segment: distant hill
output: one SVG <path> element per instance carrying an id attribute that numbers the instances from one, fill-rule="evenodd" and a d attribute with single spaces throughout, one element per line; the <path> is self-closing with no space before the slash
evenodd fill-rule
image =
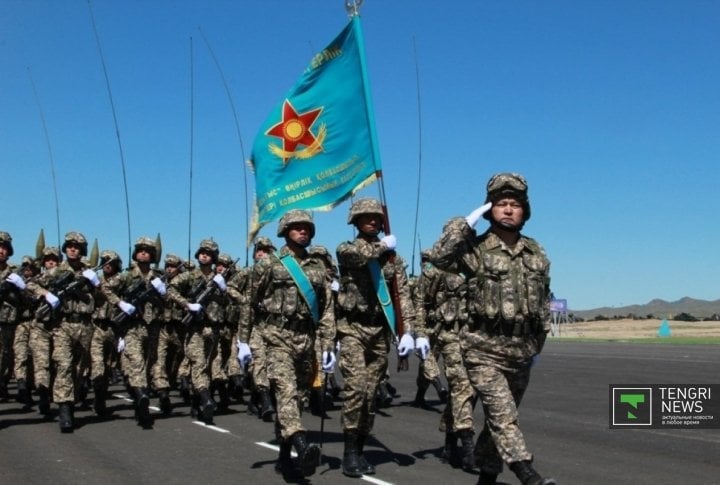
<path id="1" fill-rule="evenodd" d="M 571 310 L 567 312 L 584 319 L 591 319 L 599 315 L 610 317 L 633 315 L 640 317 L 645 317 L 652 314 L 655 318 L 667 318 L 682 313 L 686 313 L 698 318 L 706 318 L 716 315 L 720 315 L 720 299 L 713 301 L 699 300 L 688 297 L 685 297 L 677 301 L 669 302 L 659 299 L 654 299 L 643 305 L 632 305 L 620 307 L 603 307 L 594 309 L 577 311 Z"/>

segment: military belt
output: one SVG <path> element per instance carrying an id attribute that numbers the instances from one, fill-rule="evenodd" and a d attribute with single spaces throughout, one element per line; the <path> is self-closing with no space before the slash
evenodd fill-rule
<path id="1" fill-rule="evenodd" d="M 520 320 L 515 320 L 497 319 L 493 320 L 486 318 L 475 318 L 471 321 L 470 330 L 474 332 L 478 331 L 493 336 L 503 335 L 507 337 L 520 337 L 526 335 L 531 335 L 536 332 L 537 324 L 535 321 L 529 318 Z"/>

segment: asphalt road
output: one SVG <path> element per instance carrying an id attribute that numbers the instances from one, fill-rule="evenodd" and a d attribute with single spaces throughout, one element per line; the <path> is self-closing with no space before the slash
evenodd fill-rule
<path id="1" fill-rule="evenodd" d="M 720 382 L 720 346 L 695 346 L 569 343 L 550 340 L 533 373 L 531 384 L 520 410 L 521 425 L 538 470 L 562 484 L 650 484 L 659 483 L 720 484 L 720 429 L 694 430 L 609 429 L 608 384 L 683 384 Z M 89 409 L 75 412 L 79 427 L 73 434 L 60 434 L 56 421 L 45 421 L 33 410 L 24 411 L 15 401 L 0 403 L 0 484 L 92 484 L 283 483 L 273 469 L 277 451 L 272 443 L 273 426 L 247 414 L 245 404 L 234 404 L 228 414 L 216 416 L 213 428 L 192 421 L 188 408 L 174 395 L 174 416 L 156 419 L 153 430 L 143 430 L 134 423 L 131 404 L 122 398 L 124 391 L 116 386 L 114 399 L 109 402 L 115 418 L 99 421 Z M 432 388 L 428 391 L 429 409 L 414 408 L 407 404 L 414 396 L 417 361 L 408 372 L 396 373 L 391 362 L 391 381 L 400 394 L 389 408 L 379 410 L 373 437 L 366 447 L 366 458 L 378 468 L 376 476 L 350 480 L 341 473 L 342 441 L 339 410 L 330 411 L 325 427 L 322 464 L 307 483 L 472 484 L 478 478 L 442 463 L 438 459 L 444 437 L 437 429 L 442 408 Z M 304 417 L 312 441 L 319 441 L 320 418 L 308 414 Z M 508 470 L 499 477 L 503 483 L 519 483 Z"/>

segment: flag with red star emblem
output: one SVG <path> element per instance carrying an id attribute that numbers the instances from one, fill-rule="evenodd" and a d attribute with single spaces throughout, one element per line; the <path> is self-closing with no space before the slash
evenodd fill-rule
<path id="1" fill-rule="evenodd" d="M 263 225 L 278 219 L 290 209 L 329 210 L 363 187 L 374 181 L 376 172 L 381 169 L 375 137 L 369 87 L 365 70 L 360 17 L 354 16 L 340 34 L 323 50 L 315 55 L 301 77 L 266 119 L 254 141 L 250 163 L 255 176 L 255 208 L 249 237 L 251 241 Z"/>

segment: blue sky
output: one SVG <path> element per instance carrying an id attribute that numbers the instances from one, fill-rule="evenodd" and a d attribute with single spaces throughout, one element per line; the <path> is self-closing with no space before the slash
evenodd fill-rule
<path id="1" fill-rule="evenodd" d="M 484 201 L 486 180 L 498 171 L 518 171 L 528 178 L 533 215 L 524 232 L 542 242 L 552 260 L 553 292 L 576 310 L 683 298 L 718 299 L 720 226 L 717 222 L 720 165 L 720 3 L 712 1 L 455 1 L 365 0 L 361 12 L 388 207 L 401 254 L 411 262 L 418 179 L 421 190 L 417 236 L 423 248 L 433 244 L 449 216 L 465 215 Z M 343 0 L 147 1 L 92 1 L 92 8 L 107 68 L 125 162 L 129 198 L 131 239 L 161 233 L 164 251 L 186 256 L 204 238 L 212 236 L 224 251 L 245 260 L 246 210 L 255 183 L 242 164 L 264 119 L 301 74 L 314 53 L 327 46 L 347 22 Z M 87 2 L 83 0 L 4 0 L 0 22 L 0 164 L 3 174 L 1 229 L 13 234 L 17 261 L 22 254 L 32 254 L 41 227 L 49 244 L 55 244 L 58 232 L 50 155 L 39 112 L 44 115 L 56 174 L 61 232 L 77 230 L 128 258 L 128 231 L 121 160 L 110 103 Z M 317 243 L 332 248 L 352 236 L 345 203 L 330 213 L 316 213 Z M 224 73 L 237 113 L 241 143 L 223 82 L 202 36 L 208 41 Z M 192 231 L 189 227 L 191 92 L 193 96 L 193 184 Z M 377 183 L 360 194 L 378 197 Z M 274 223 L 261 232 L 274 238 Z M 29 72 L 37 90 L 39 109 Z"/>

